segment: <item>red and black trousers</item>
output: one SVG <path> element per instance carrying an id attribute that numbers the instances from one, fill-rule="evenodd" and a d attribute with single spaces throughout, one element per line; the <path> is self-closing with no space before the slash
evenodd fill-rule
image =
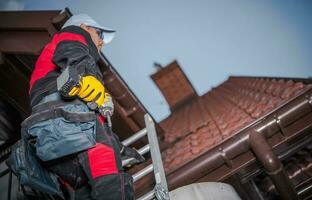
<path id="1" fill-rule="evenodd" d="M 133 184 L 132 176 L 123 171 L 119 146 L 118 137 L 117 139 L 109 126 L 101 120 L 97 120 L 96 146 L 85 151 L 84 151 L 44 163 L 48 168 L 48 169 L 60 176 L 63 182 L 70 186 L 74 191 L 75 199 L 94 199 L 117 200 L 130 200 L 134 199 Z"/>

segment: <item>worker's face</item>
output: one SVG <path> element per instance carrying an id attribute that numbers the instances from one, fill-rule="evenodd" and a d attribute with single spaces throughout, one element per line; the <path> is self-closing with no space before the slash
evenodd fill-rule
<path id="1" fill-rule="evenodd" d="M 104 43 L 100 36 L 101 32 L 98 30 L 92 27 L 84 25 L 83 23 L 81 26 L 81 28 L 82 28 L 89 33 L 93 42 L 96 46 L 99 52 L 101 50 L 104 44 Z"/>

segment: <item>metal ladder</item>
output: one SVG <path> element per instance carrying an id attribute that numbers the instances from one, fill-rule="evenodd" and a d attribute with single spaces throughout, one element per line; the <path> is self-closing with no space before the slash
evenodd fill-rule
<path id="1" fill-rule="evenodd" d="M 138 180 L 147 175 L 153 171 L 155 179 L 156 184 L 153 190 L 138 198 L 138 200 L 148 200 L 156 198 L 158 200 L 169 200 L 169 195 L 167 183 L 165 175 L 158 142 L 155 126 L 154 122 L 149 114 L 145 114 L 144 117 L 146 127 L 133 135 L 122 142 L 125 146 L 129 146 L 138 140 L 147 135 L 148 139 L 148 144 L 137 151 L 142 155 L 150 151 L 151 154 L 152 164 L 151 164 L 140 171 L 132 175 L 134 183 Z M 126 166 L 131 160 L 131 159 L 123 160 L 122 166 Z"/>

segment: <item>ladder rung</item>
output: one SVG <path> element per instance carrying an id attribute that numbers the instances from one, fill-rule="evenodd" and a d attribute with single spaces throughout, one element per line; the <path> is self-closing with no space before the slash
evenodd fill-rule
<path id="1" fill-rule="evenodd" d="M 150 165 L 146 167 L 142 170 L 133 175 L 133 182 L 135 182 L 139 180 L 140 179 L 153 171 L 153 166 L 151 163 Z"/>
<path id="2" fill-rule="evenodd" d="M 146 153 L 150 151 L 150 145 L 148 144 L 146 145 L 140 149 L 139 148 L 138 152 L 140 155 L 144 155 Z M 133 158 L 128 158 L 130 159 L 122 160 L 122 166 L 126 166 L 127 165 L 133 160 L 135 159 Z"/>
<path id="3" fill-rule="evenodd" d="M 155 197 L 155 193 L 153 189 L 152 191 L 149 192 L 137 199 L 138 200 L 150 200 L 154 198 Z"/>
<path id="4" fill-rule="evenodd" d="M 138 140 L 143 137 L 147 134 L 147 132 L 146 128 L 145 128 L 141 130 L 136 133 L 130 137 L 126 139 L 123 142 L 122 140 L 123 145 L 128 146 L 132 144 Z"/>
<path id="5" fill-rule="evenodd" d="M 138 150 L 138 152 L 140 155 L 144 155 L 146 153 L 150 151 L 150 145 L 148 144 Z"/>

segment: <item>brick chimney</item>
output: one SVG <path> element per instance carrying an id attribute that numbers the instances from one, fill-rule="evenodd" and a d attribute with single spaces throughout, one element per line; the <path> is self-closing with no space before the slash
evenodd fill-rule
<path id="1" fill-rule="evenodd" d="M 165 67 L 163 67 L 159 63 L 154 63 L 154 64 L 158 71 L 150 76 L 158 87 L 164 96 L 170 107 L 171 112 L 172 112 L 179 108 L 183 106 L 190 101 L 197 97 L 197 93 L 188 79 L 181 68 L 177 61 L 174 61 Z"/>

